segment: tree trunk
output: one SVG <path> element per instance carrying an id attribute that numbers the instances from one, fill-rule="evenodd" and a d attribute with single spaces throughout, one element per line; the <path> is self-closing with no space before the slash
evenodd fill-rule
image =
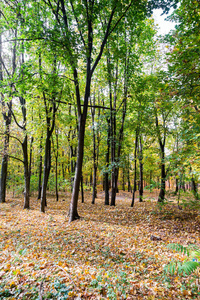
<path id="1" fill-rule="evenodd" d="M 5 123 L 6 129 L 4 135 L 4 146 L 2 162 L 1 166 L 1 170 L 0 189 L 0 203 L 5 203 L 6 195 L 6 188 L 7 178 L 8 160 L 8 156 L 9 140 L 10 128 L 11 120 L 11 116 L 9 112 L 8 111 L 8 115 L 4 114 Z"/>
<path id="2" fill-rule="evenodd" d="M 32 156 L 33 152 L 33 137 L 31 137 L 30 145 L 30 149 L 29 162 L 28 170 L 29 178 L 29 196 L 31 195 L 30 190 L 30 185 L 32 170 L 32 158 L 33 154 Z"/>
<path id="3" fill-rule="evenodd" d="M 78 207 L 78 202 L 79 188 L 81 179 L 82 171 L 83 158 L 84 150 L 84 140 L 85 130 L 86 118 L 82 117 L 84 116 L 82 114 L 80 118 L 80 123 L 78 135 L 78 141 L 77 158 L 75 174 L 74 182 L 73 187 L 72 197 L 70 205 L 69 218 L 69 223 L 75 220 L 80 218 L 80 216 L 78 214 L 77 205 Z"/>
<path id="4" fill-rule="evenodd" d="M 92 200 L 92 204 L 96 203 L 95 202 L 95 199 L 97 196 L 96 178 L 97 176 L 97 166 L 96 155 L 97 157 L 96 150 L 97 150 L 96 141 L 95 124 L 94 120 L 95 116 L 95 108 L 93 108 L 91 107 L 92 122 L 93 134 L 93 189 Z M 95 105 L 95 96 L 94 94 L 93 105 L 94 107 Z M 90 98 L 90 103 L 92 107 L 92 104 L 91 100 Z"/>
<path id="5" fill-rule="evenodd" d="M 152 170 L 150 170 L 149 178 L 150 184 L 150 192 L 152 192 Z"/>
<path id="6" fill-rule="evenodd" d="M 62 170 L 62 178 L 64 182 L 65 178 L 66 169 L 63 162 L 62 162 L 61 166 Z M 62 151 L 62 157 L 64 157 L 64 151 Z"/>
<path id="7" fill-rule="evenodd" d="M 196 200 L 200 199 L 199 198 L 198 192 L 198 188 L 194 178 L 193 174 L 192 174 L 191 181 L 191 189 L 193 193 Z M 190 173 L 192 173 L 192 172 L 192 168 L 190 166 Z"/>
<path id="8" fill-rule="evenodd" d="M 175 180 L 176 187 L 175 190 L 175 194 L 176 196 L 179 190 L 179 182 L 177 177 Z"/>
<path id="9" fill-rule="evenodd" d="M 41 212 L 45 212 L 45 206 L 47 206 L 46 195 L 48 181 L 51 167 L 51 138 L 55 127 L 56 113 L 58 109 L 58 105 L 56 105 L 56 100 L 55 96 L 51 96 L 51 101 L 48 101 L 45 91 L 43 91 L 43 98 L 46 116 L 46 127 L 47 125 L 46 131 L 45 152 L 44 162 L 43 177 L 42 187 L 41 194 Z M 39 65 L 40 77 L 42 80 L 42 60 L 41 53 L 39 53 Z M 56 55 L 54 55 L 53 66 L 53 71 L 52 69 L 54 76 L 56 73 Z M 49 102 L 52 104 L 48 105 L 48 103 Z M 53 90 L 55 86 L 53 84 Z M 58 98 L 58 104 L 59 102 L 60 98 L 59 100 Z M 53 93 L 54 94 L 55 90 Z"/>
<path id="10" fill-rule="evenodd" d="M 56 165 L 55 166 L 55 177 L 56 181 L 55 185 L 56 193 L 56 201 L 60 200 L 59 199 L 58 190 L 58 157 L 56 154 L 55 161 Z"/>
<path id="11" fill-rule="evenodd" d="M 132 192 L 132 190 L 130 180 L 130 159 L 128 155 L 128 169 L 127 173 L 128 187 L 128 192 Z"/>
<path id="12" fill-rule="evenodd" d="M 118 190 L 118 186 L 119 166 L 120 160 L 121 150 L 123 139 L 124 126 L 126 114 L 127 97 L 128 89 L 128 68 L 129 60 L 126 56 L 125 60 L 124 73 L 124 86 L 123 99 L 121 104 L 123 105 L 123 110 L 122 115 L 121 126 L 119 132 L 118 139 L 117 141 L 116 132 L 116 110 L 117 92 L 118 70 L 118 62 L 117 60 L 116 77 L 114 87 L 114 97 L 113 116 L 111 126 L 113 125 L 113 129 L 111 130 L 112 134 L 112 144 L 111 142 L 112 147 L 111 154 L 113 155 L 112 162 L 113 166 L 112 177 L 112 186 L 111 201 L 111 205 L 115 206 L 116 195 L 119 191 Z M 116 151 L 116 144 L 118 143 L 117 154 Z M 128 53 L 125 54 L 128 56 Z"/>
<path id="13" fill-rule="evenodd" d="M 197 200 L 199 199 L 198 195 L 198 191 L 196 182 L 195 181 L 193 176 L 192 178 L 192 190 L 196 200 Z"/>
<path id="14" fill-rule="evenodd" d="M 123 166 L 122 173 L 122 190 L 125 191 L 125 173 L 124 175 L 125 171 Z"/>
<path id="15" fill-rule="evenodd" d="M 110 57 L 108 57 L 107 62 L 108 71 L 109 77 L 108 82 L 109 86 L 110 102 L 110 129 L 111 149 L 111 162 L 112 166 L 111 179 L 111 200 L 110 204 L 111 206 L 115 206 L 116 194 L 116 167 L 116 107 L 117 95 L 118 75 L 118 61 L 117 59 L 115 70 L 115 76 L 113 76 L 115 80 L 114 83 L 114 95 L 113 97 L 112 90 L 112 86 L 111 79 L 112 77 L 110 63 Z"/>
<path id="16" fill-rule="evenodd" d="M 110 205 L 113 206 L 115 206 L 116 196 L 117 189 L 116 182 L 116 169 L 114 165 L 112 172 L 111 179 L 111 201 Z"/>
<path id="17" fill-rule="evenodd" d="M 135 199 L 135 193 L 137 189 L 137 155 L 138 139 L 138 130 L 136 129 L 135 145 L 134 158 L 134 177 L 133 192 L 131 207 L 135 206 L 134 205 Z"/>
<path id="18" fill-rule="evenodd" d="M 74 150 L 72 145 L 70 145 L 70 154 L 71 160 L 70 164 L 71 178 L 71 192 L 73 188 L 74 177 L 75 171 L 75 162 L 73 161 L 74 157 Z"/>
<path id="19" fill-rule="evenodd" d="M 76 135 L 76 129 L 72 130 L 72 126 L 70 124 L 70 129 L 68 134 L 68 138 L 70 153 L 70 166 L 71 182 L 71 192 L 73 189 L 74 177 L 75 173 L 76 163 L 74 160 L 74 159 L 76 156 L 76 148 L 74 148 L 73 143 L 73 141 Z M 72 115 L 71 106 L 70 104 L 69 109 L 69 116 L 71 116 Z M 76 113 L 75 114 L 76 116 Z"/>
<path id="20" fill-rule="evenodd" d="M 82 203 L 84 203 L 84 195 L 83 182 L 83 175 L 81 175 L 81 191 Z"/>
<path id="21" fill-rule="evenodd" d="M 48 180 L 50 172 L 51 166 L 51 144 L 50 135 L 48 132 L 47 134 L 45 148 L 44 166 L 43 173 L 42 191 L 41 192 L 41 212 L 45 212 L 45 207 L 47 203 L 46 202 L 46 195 Z"/>
<path id="22" fill-rule="evenodd" d="M 92 200 L 92 204 L 96 203 L 95 202 L 95 198 L 97 197 L 97 190 L 96 183 L 97 179 L 96 181 L 97 172 L 97 168 L 96 163 L 94 163 L 93 172 L 93 189 Z"/>
<path id="23" fill-rule="evenodd" d="M 54 139 L 53 141 L 53 136 L 51 136 L 52 140 L 53 149 L 55 160 L 55 187 L 56 197 L 56 201 L 60 200 L 59 199 L 58 190 L 58 150 L 59 146 L 58 137 L 58 133 L 57 129 L 55 129 L 56 145 L 56 150 L 55 148 Z"/>
<path id="24" fill-rule="evenodd" d="M 159 144 L 160 148 L 161 164 L 161 179 L 160 190 L 158 198 L 158 202 L 164 202 L 165 197 L 166 183 L 166 179 L 165 162 L 165 151 L 166 135 L 166 131 L 165 118 L 163 121 L 164 136 L 162 139 L 162 134 L 161 134 L 158 120 L 157 111 L 155 107 L 155 118 L 157 134 Z"/>
<path id="25" fill-rule="evenodd" d="M 92 171 L 89 177 L 89 186 L 91 187 L 93 184 L 93 174 Z"/>
<path id="26" fill-rule="evenodd" d="M 0 190 L 0 203 L 5 203 L 6 193 L 6 189 L 7 175 L 8 159 L 8 155 L 4 154 L 2 159 L 1 172 Z M 4 150 L 5 152 L 5 148 L 4 146 Z"/>
<path id="27" fill-rule="evenodd" d="M 23 141 L 22 145 L 23 155 L 24 173 L 25 186 L 24 191 L 24 209 L 29 209 L 30 207 L 30 203 L 29 199 L 30 193 L 30 176 L 29 171 L 28 154 L 28 150 L 27 135 L 26 135 Z"/>
<path id="28" fill-rule="evenodd" d="M 41 199 L 41 195 L 42 183 L 42 154 L 41 156 L 42 148 L 42 140 L 43 136 L 41 136 L 40 143 L 40 151 L 39 166 L 39 170 L 38 185 L 38 196 L 37 198 L 38 200 Z"/>
<path id="29" fill-rule="evenodd" d="M 105 190 L 105 205 L 109 205 L 109 177 L 108 168 L 109 164 L 110 148 L 110 121 L 111 120 L 107 119 L 108 126 L 107 135 L 108 133 L 107 138 L 107 144 L 106 161 L 106 172 L 104 174 Z"/>
<path id="30" fill-rule="evenodd" d="M 140 173 L 140 179 L 139 194 L 139 202 L 142 202 L 143 200 L 143 155 L 142 142 L 142 138 L 140 134 L 139 153 L 139 157 Z"/>
<path id="31" fill-rule="evenodd" d="M 87 114 L 88 106 L 88 102 L 90 95 L 91 79 L 91 75 L 92 75 L 90 71 L 91 63 L 90 56 L 87 60 L 87 75 L 85 92 L 84 101 L 84 106 L 83 113 L 81 113 L 80 98 L 78 81 L 76 68 L 75 70 L 74 68 L 74 78 L 77 101 L 78 109 L 78 141 L 77 156 L 75 174 L 73 186 L 72 196 L 70 205 L 69 214 L 69 223 L 70 223 L 75 220 L 80 218 L 77 208 L 78 208 L 78 201 L 79 189 L 81 180 L 82 172 L 82 168 L 84 152 L 84 147 L 85 129 Z"/>
<path id="32" fill-rule="evenodd" d="M 164 145 L 162 145 L 161 148 L 161 183 L 160 192 L 158 198 L 158 202 L 163 202 L 165 198 L 165 183 L 166 179 L 165 164 L 165 154 Z"/>

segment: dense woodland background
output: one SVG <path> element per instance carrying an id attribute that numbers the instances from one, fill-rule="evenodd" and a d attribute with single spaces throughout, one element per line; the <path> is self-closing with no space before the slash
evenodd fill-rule
<path id="1" fill-rule="evenodd" d="M 137 1 L 133 0 L 56 0 L 0 0 L 0 101 L 1 109 L 0 136 L 1 171 L 0 182 L 0 299 L 152 299 L 198 299 L 200 294 L 199 273 L 200 219 L 199 214 L 200 150 L 200 4 L 198 0 Z M 159 36 L 157 32 L 158 27 L 153 18 L 153 11 L 158 8 L 162 10 L 177 25 L 167 36 Z M 176 243 L 171 247 L 182 252 L 179 256 L 165 247 L 170 243 Z M 81 217 L 79 221 L 70 223 Z"/>
<path id="2" fill-rule="evenodd" d="M 137 3 L 114 1 L 97 3 L 93 1 L 81 1 L 65 3 L 61 1 L 1 1 L 0 64 L 0 76 L 2 113 L 1 132 L 2 137 L 1 150 L 2 161 L 0 198 L 3 203 L 6 198 L 6 188 L 16 194 L 24 194 L 24 208 L 29 208 L 29 194 L 38 190 L 38 199 L 41 199 L 41 211 L 45 211 L 46 199 L 46 190 L 54 191 L 57 199 L 59 191 L 70 191 L 74 188 L 72 202 L 77 202 L 78 192 L 81 183 L 82 189 L 93 189 L 92 203 L 94 204 L 98 186 L 105 189 L 105 204 L 115 205 L 116 192 L 120 189 L 133 191 L 132 206 L 135 192 L 138 188 L 142 202 L 144 187 L 149 189 L 160 188 L 159 201 L 164 201 L 166 186 L 177 194 L 180 188 L 192 190 L 198 200 L 199 164 L 199 22 L 199 1 L 180 1 L 178 9 L 174 11 L 170 18 L 176 25 L 175 30 L 163 38 L 156 35 L 157 27 L 151 15 L 152 9 L 161 7 L 165 13 L 174 2 L 141 1 Z M 109 188 L 111 188 L 111 199 L 109 200 Z M 79 217 L 76 210 L 74 218 Z"/>
<path id="3" fill-rule="evenodd" d="M 1 131 L 2 138 L 1 149 L 2 163 L 1 168 L 0 197 L 1 203 L 6 201 L 6 189 L 13 190 L 13 194 L 24 194 L 24 208 L 30 208 L 29 193 L 38 191 L 38 199 L 41 199 L 41 211 L 45 211 L 47 190 L 55 191 L 57 202 L 59 191 L 73 190 L 70 220 L 78 218 L 77 205 L 80 184 L 83 190 L 87 188 L 93 188 L 92 203 L 95 203 L 98 185 L 105 190 L 105 204 L 115 205 L 115 200 L 118 189 L 133 191 L 132 206 L 137 188 L 142 202 L 144 188 L 152 189 L 160 187 L 159 202 L 164 201 L 166 186 L 177 194 L 180 189 L 193 190 L 194 196 L 198 200 L 199 163 L 199 1 L 179 1 L 179 7 L 169 18 L 177 24 L 173 32 L 164 37 L 156 35 L 157 27 L 151 15 L 152 9 L 161 7 L 165 13 L 178 2 L 141 1 L 137 2 L 115 1 L 97 3 L 93 1 L 81 1 L 65 3 L 61 1 L 2 1 L 0 15 L 1 26 L 0 39 L 0 78 L 2 114 Z M 111 198 L 109 201 L 109 188 L 111 188 Z"/>

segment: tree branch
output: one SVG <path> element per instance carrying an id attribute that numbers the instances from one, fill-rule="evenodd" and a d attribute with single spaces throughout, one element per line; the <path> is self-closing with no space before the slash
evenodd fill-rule
<path id="1" fill-rule="evenodd" d="M 8 154 L 8 157 L 12 158 L 23 163 L 24 165 L 24 161 L 19 158 L 13 156 Z M 5 155 L 1 153 L 0 153 L 1 156 Z"/>
<path id="2" fill-rule="evenodd" d="M 105 35 L 100 48 L 100 51 L 97 57 L 91 70 L 91 77 L 97 65 L 100 60 L 103 53 L 104 48 L 106 44 L 108 37 L 110 33 L 109 32 L 111 25 L 114 14 L 116 9 L 116 4 L 112 11 L 110 16 L 106 31 Z"/>
<path id="3" fill-rule="evenodd" d="M 71 3 L 72 10 L 74 14 L 74 16 L 76 20 L 78 30 L 81 37 L 81 39 L 84 45 L 84 46 L 86 50 L 86 45 L 82 32 L 79 27 L 78 22 L 78 20 L 75 14 L 74 6 L 72 0 L 70 0 L 70 5 Z"/>
<path id="4" fill-rule="evenodd" d="M 1 56 L 1 53 L 0 56 L 0 60 L 8 76 L 9 78 L 10 76 L 9 71 L 7 69 Z"/>
<path id="5" fill-rule="evenodd" d="M 7 103 L 7 105 L 14 119 L 16 124 L 19 128 L 23 130 L 24 128 L 24 126 L 22 126 L 18 123 L 16 118 L 9 103 Z"/>
<path id="6" fill-rule="evenodd" d="M 131 6 L 133 1 L 132 0 L 122 15 L 115 24 L 109 33 L 109 36 L 111 34 L 120 22 L 122 19 L 124 17 Z"/>
<path id="7" fill-rule="evenodd" d="M 21 145 L 23 143 L 16 137 L 9 134 L 9 137 L 12 138 L 16 139 Z M 4 133 L 0 133 L 1 136 L 2 134 L 2 136 L 6 134 Z"/>

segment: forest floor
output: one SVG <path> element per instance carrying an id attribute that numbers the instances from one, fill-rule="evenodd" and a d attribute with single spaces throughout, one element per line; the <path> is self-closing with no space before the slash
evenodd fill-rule
<path id="1" fill-rule="evenodd" d="M 145 202 L 141 203 L 136 201 L 134 208 L 130 207 L 132 194 L 125 192 L 120 192 L 117 197 L 116 207 L 104 206 L 104 193 L 99 191 L 95 206 L 91 204 L 91 193 L 87 192 L 84 203 L 79 203 L 79 212 L 81 219 L 69 224 L 67 214 L 69 206 L 70 195 L 61 197 L 58 203 L 52 195 L 48 197 L 48 205 L 45 215 L 39 211 L 40 205 L 35 196 L 31 198 L 31 209 L 23 210 L 23 199 L 10 197 L 5 204 L 0 204 L 0 299 L 109 299 L 113 300 L 118 299 L 200 299 L 200 270 L 189 276 L 165 274 L 164 268 L 172 259 L 182 261 L 187 257 L 167 248 L 168 243 L 179 243 L 184 246 L 194 244 L 200 249 L 200 211 L 184 207 L 180 210 L 174 201 L 162 206 L 157 205 L 155 194 L 145 195 Z"/>

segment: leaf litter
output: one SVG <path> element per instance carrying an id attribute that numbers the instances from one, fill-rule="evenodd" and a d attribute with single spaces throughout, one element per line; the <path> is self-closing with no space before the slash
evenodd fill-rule
<path id="1" fill-rule="evenodd" d="M 79 211 L 81 219 L 69 224 L 67 214 L 69 207 L 70 196 L 65 197 L 65 201 L 56 202 L 53 196 L 48 196 L 46 214 L 39 212 L 39 202 L 32 198 L 31 202 L 32 210 L 22 210 L 22 199 L 9 199 L 6 204 L 1 204 L 0 219 L 0 299 L 130 299 L 198 299 L 200 295 L 199 269 L 195 274 L 185 277 L 176 275 L 172 276 L 163 273 L 164 266 L 174 259 L 182 261 L 186 257 L 170 250 L 166 247 L 169 243 L 179 243 L 186 246 L 192 244 L 200 246 L 200 219 L 199 212 L 187 209 L 179 210 L 174 203 L 168 204 L 161 210 L 155 201 L 147 201 L 142 203 L 136 202 L 134 207 L 130 208 L 131 198 L 131 193 L 120 192 L 115 207 L 105 206 L 103 193 L 99 193 L 95 205 L 91 205 L 91 195 L 88 191 L 85 197 L 85 203 L 79 203 Z"/>

